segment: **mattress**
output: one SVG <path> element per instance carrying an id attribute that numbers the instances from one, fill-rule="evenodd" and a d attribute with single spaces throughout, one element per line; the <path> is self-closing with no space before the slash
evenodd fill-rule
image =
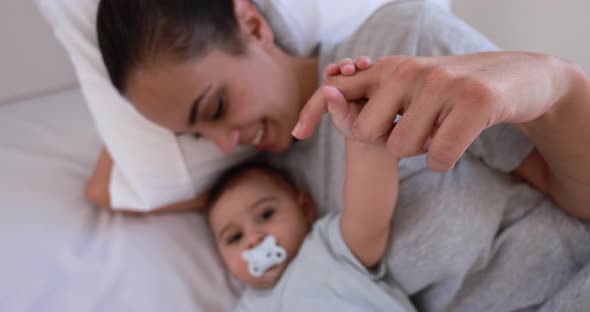
<path id="1" fill-rule="evenodd" d="M 158 215 L 127 215 L 99 209 L 86 202 L 83 196 L 84 185 L 91 173 L 101 145 L 86 105 L 78 88 L 21 102 L 0 106 L 0 256 L 0 311 L 227 311 L 234 303 L 240 288 L 232 283 L 214 252 L 214 244 L 210 238 L 203 218 L 196 213 L 182 213 Z"/>

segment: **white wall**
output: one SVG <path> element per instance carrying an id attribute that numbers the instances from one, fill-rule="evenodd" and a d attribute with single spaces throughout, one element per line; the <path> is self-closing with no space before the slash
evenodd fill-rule
<path id="1" fill-rule="evenodd" d="M 585 30 L 590 30 L 590 0 L 453 0 L 453 11 L 494 40 L 502 49 L 527 50 L 549 53 L 581 63 L 590 74 L 590 41 Z M 65 53 L 50 31 L 31 0 L 0 0 L 0 105 L 12 100 L 70 87 L 76 84 L 75 76 Z"/>
<path id="2" fill-rule="evenodd" d="M 0 0 L 0 105 L 11 100 L 30 96 L 58 89 L 74 86 L 76 80 L 71 66 L 63 50 L 56 40 L 34 5 L 31 0 Z"/>
<path id="3" fill-rule="evenodd" d="M 590 71 L 590 21 L 590 0 L 452 0 L 452 8 L 455 13 L 488 36 L 503 49 L 510 50 L 523 50 L 548 53 L 582 64 L 588 74 Z"/>

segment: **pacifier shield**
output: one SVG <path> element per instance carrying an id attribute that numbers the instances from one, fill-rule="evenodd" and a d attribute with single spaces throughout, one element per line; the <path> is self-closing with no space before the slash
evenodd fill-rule
<path id="1" fill-rule="evenodd" d="M 270 235 L 269 235 L 258 245 L 251 249 L 247 250 L 242 253 L 242 257 L 248 264 L 249 273 L 255 277 L 260 277 L 271 267 L 282 263 L 286 260 L 287 254 L 286 250 L 282 247 L 276 244 L 276 238 Z"/>

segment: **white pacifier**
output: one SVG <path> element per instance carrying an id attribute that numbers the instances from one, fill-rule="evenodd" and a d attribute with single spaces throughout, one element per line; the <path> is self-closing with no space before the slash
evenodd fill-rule
<path id="1" fill-rule="evenodd" d="M 269 235 L 259 244 L 253 248 L 245 251 L 242 253 L 242 257 L 248 264 L 249 273 L 255 277 L 260 277 L 271 267 L 282 263 L 286 260 L 287 252 L 283 247 L 277 245 L 275 237 Z"/>

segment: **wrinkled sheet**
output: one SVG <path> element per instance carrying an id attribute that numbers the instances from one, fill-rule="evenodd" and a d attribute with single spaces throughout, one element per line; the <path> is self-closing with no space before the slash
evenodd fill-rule
<path id="1" fill-rule="evenodd" d="M 91 173 L 101 145 L 86 104 L 77 89 L 46 97 L 0 107 L 0 311 L 18 312 L 23 311 L 65 312 L 70 311 L 222 311 L 229 310 L 235 300 L 235 295 L 215 253 L 202 218 L 195 213 L 136 216 L 115 214 L 92 207 L 83 198 L 84 184 Z"/>

